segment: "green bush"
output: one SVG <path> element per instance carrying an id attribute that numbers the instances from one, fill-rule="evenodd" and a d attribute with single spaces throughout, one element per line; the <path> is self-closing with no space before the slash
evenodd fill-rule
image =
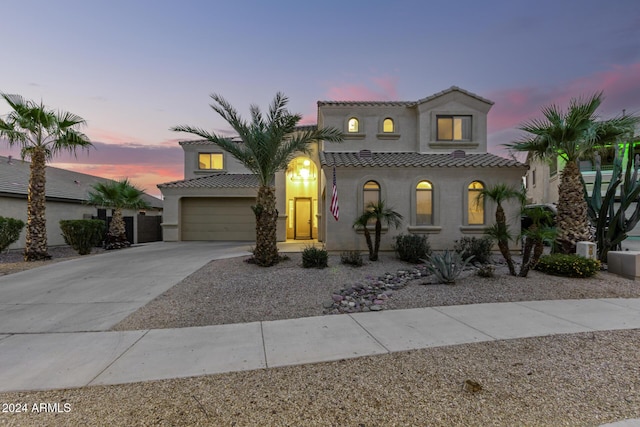
<path id="1" fill-rule="evenodd" d="M 449 284 L 454 284 L 456 279 L 461 273 L 473 256 L 464 259 L 456 252 L 447 250 L 443 253 L 434 254 L 424 261 L 428 270 L 433 274 L 434 274 L 440 283 Z"/>
<path id="2" fill-rule="evenodd" d="M 363 259 L 360 251 L 353 250 L 351 251 L 345 251 L 341 253 L 341 263 L 354 266 L 359 267 L 363 265 Z"/>
<path id="3" fill-rule="evenodd" d="M 304 268 L 324 268 L 328 266 L 328 253 L 324 247 L 320 248 L 313 246 L 308 246 L 303 249 L 302 255 L 302 264 Z"/>
<path id="4" fill-rule="evenodd" d="M 85 255 L 91 253 L 92 248 L 96 246 L 102 241 L 105 229 L 105 222 L 101 220 L 93 220 L 83 219 L 81 220 L 60 220 L 60 226 L 65 242 L 69 245 L 81 255 Z"/>
<path id="5" fill-rule="evenodd" d="M 6 249 L 12 244 L 16 242 L 19 238 L 21 232 L 24 227 L 24 222 L 18 219 L 1 217 L 0 215 L 0 253 Z"/>
<path id="6" fill-rule="evenodd" d="M 489 237 L 475 238 L 477 237 L 464 237 L 461 239 L 454 242 L 454 250 L 464 259 L 473 256 L 473 263 L 487 264 L 491 262 L 491 251 L 493 244 L 493 239 Z"/>
<path id="7" fill-rule="evenodd" d="M 600 269 L 600 261 L 592 259 L 588 259 L 574 254 L 569 255 L 563 254 L 552 254 L 541 257 L 535 269 L 545 273 L 560 276 L 582 278 L 594 276 Z"/>
<path id="8" fill-rule="evenodd" d="M 393 247 L 398 258 L 404 261 L 416 264 L 421 262 L 431 254 L 431 249 L 427 237 L 423 235 L 423 236 L 411 234 L 406 235 L 402 234 L 394 237 L 395 243 Z"/>

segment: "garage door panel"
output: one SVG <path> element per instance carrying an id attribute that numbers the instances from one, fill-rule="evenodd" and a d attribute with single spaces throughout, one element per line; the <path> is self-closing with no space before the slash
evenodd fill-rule
<path id="1" fill-rule="evenodd" d="M 181 240 L 232 240 L 255 241 L 255 216 L 250 206 L 255 203 L 255 199 L 251 198 L 186 198 L 181 200 Z"/>

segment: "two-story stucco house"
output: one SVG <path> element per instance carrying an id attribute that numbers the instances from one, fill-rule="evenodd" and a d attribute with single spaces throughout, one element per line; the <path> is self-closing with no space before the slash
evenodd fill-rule
<path id="1" fill-rule="evenodd" d="M 390 249 L 395 235 L 402 233 L 427 234 L 433 249 L 451 249 L 454 241 L 464 236 L 479 235 L 493 222 L 494 205 L 474 203 L 477 192 L 485 187 L 504 182 L 519 187 L 527 166 L 515 161 L 487 153 L 487 114 L 493 102 L 454 86 L 444 91 L 422 99 L 408 102 L 318 101 L 318 128 L 327 126 L 343 129 L 344 139 L 342 143 L 319 142 L 312 147 L 312 154 L 294 157 L 287 170 L 276 174 L 274 178 L 279 216 L 277 236 L 279 241 L 316 239 L 324 243 L 328 250 L 365 249 L 364 237 L 351 226 L 369 202 L 382 200 L 405 218 L 399 230 L 384 230 L 381 249 Z M 185 180 L 158 185 L 164 196 L 164 240 L 255 240 L 255 221 L 251 207 L 257 193 L 257 179 L 232 157 L 213 144 L 203 141 L 183 141 Z M 330 210 L 334 169 L 340 210 L 339 219 L 335 219 Z M 519 226 L 519 206 L 509 203 L 505 208 L 510 223 L 516 231 Z"/>

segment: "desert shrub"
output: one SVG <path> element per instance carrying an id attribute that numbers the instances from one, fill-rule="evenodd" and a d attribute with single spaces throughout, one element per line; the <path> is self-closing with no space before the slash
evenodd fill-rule
<path id="1" fill-rule="evenodd" d="M 463 259 L 457 252 L 448 250 L 443 253 L 437 253 L 430 256 L 425 262 L 427 269 L 433 274 L 434 274 L 440 283 L 451 284 L 455 283 L 456 278 L 458 277 L 469 262 L 473 257 L 473 256 Z"/>
<path id="2" fill-rule="evenodd" d="M 363 261 L 362 254 L 356 250 L 350 251 L 345 251 L 341 253 L 341 263 L 354 266 L 359 267 L 363 265 Z"/>
<path id="3" fill-rule="evenodd" d="M 92 248 L 96 246 L 102 241 L 105 229 L 105 222 L 101 220 L 95 220 L 83 219 L 81 220 L 60 220 L 60 226 L 65 242 L 69 245 L 81 255 L 85 255 L 91 253 Z"/>
<path id="4" fill-rule="evenodd" d="M 476 273 L 479 277 L 490 278 L 494 277 L 495 270 L 495 266 L 492 264 L 482 264 L 478 269 Z"/>
<path id="5" fill-rule="evenodd" d="M 328 253 L 324 247 L 320 248 L 313 246 L 308 246 L 303 249 L 302 255 L 302 266 L 305 268 L 324 268 L 328 266 Z"/>
<path id="6" fill-rule="evenodd" d="M 473 256 L 473 263 L 488 264 L 491 260 L 491 251 L 493 244 L 493 239 L 487 236 L 481 238 L 471 237 L 464 237 L 454 242 L 454 250 L 464 259 Z"/>
<path id="7" fill-rule="evenodd" d="M 22 220 L 0 216 L 0 253 L 6 249 L 12 244 L 16 242 L 19 238 L 21 232 L 25 225 Z"/>
<path id="8" fill-rule="evenodd" d="M 402 234 L 394 237 L 395 243 L 393 247 L 398 258 L 404 261 L 416 264 L 420 263 L 424 259 L 428 257 L 431 253 L 430 245 L 426 236 L 410 234 L 406 235 Z"/>
<path id="9" fill-rule="evenodd" d="M 535 269 L 548 274 L 569 277 L 584 278 L 594 276 L 600 269 L 600 261 L 592 259 L 588 259 L 575 254 L 552 254 L 541 257 Z"/>

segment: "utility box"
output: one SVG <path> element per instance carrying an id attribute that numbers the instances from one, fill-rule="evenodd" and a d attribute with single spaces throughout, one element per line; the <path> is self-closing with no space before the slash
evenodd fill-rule
<path id="1" fill-rule="evenodd" d="M 576 253 L 581 256 L 588 259 L 597 259 L 596 244 L 591 242 L 584 241 L 582 242 L 578 242 L 576 248 Z"/>

